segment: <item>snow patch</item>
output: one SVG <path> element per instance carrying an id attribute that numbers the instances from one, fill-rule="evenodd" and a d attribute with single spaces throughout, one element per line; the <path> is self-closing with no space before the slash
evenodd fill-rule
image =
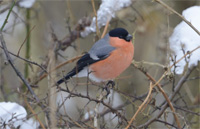
<path id="1" fill-rule="evenodd" d="M 31 8 L 34 4 L 36 0 L 22 0 L 19 2 L 19 6 L 22 7 L 27 8 Z"/>
<path id="2" fill-rule="evenodd" d="M 101 27 L 106 25 L 107 21 L 109 21 L 113 18 L 115 17 L 115 13 L 123 8 L 127 7 L 133 2 L 130 0 L 102 0 L 102 2 L 97 12 L 97 16 L 98 28 L 102 28 Z M 92 22 L 90 26 L 85 28 L 85 29 L 81 34 L 82 37 L 86 37 L 88 35 L 92 32 L 96 32 L 96 17 L 93 17 Z"/>
<path id="3" fill-rule="evenodd" d="M 183 21 L 182 22 L 178 24 L 175 28 L 173 33 L 169 39 L 170 47 L 171 49 L 177 57 L 177 60 L 181 58 L 184 54 L 183 49 L 185 52 L 190 51 L 200 46 L 200 36 L 187 24 Z M 182 12 L 182 14 L 199 32 L 200 30 L 200 6 L 193 6 L 189 8 L 188 8 Z M 197 49 L 197 50 L 193 52 L 188 60 L 189 64 L 188 67 L 190 67 L 193 65 L 197 65 L 200 60 L 200 49 Z M 175 72 L 178 74 L 182 74 L 184 70 L 184 65 L 185 67 L 186 63 L 184 59 L 177 63 L 177 67 Z M 174 62 L 170 62 L 171 66 L 173 63 Z"/>

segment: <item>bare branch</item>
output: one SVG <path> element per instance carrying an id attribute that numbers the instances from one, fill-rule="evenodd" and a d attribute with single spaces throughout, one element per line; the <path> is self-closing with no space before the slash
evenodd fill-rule
<path id="1" fill-rule="evenodd" d="M 193 68 L 189 68 L 186 74 L 183 76 L 182 77 L 178 83 L 175 87 L 175 89 L 173 93 L 169 96 L 169 100 L 172 101 L 175 96 L 180 89 L 183 85 L 184 83 L 191 73 L 195 68 L 196 67 L 191 67 Z M 149 120 L 144 124 L 139 126 L 139 128 L 144 128 L 149 126 L 147 125 L 149 125 L 160 117 L 164 112 L 168 106 L 168 103 L 165 103 L 162 107 L 162 108 L 159 112 L 159 113 Z"/>
<path id="2" fill-rule="evenodd" d="M 25 79 L 21 73 L 14 65 L 13 61 L 10 56 L 7 49 L 5 42 L 3 38 L 2 32 L 0 32 L 0 36 L 1 44 L 5 53 L 7 59 L 11 66 L 14 70 L 17 75 L 24 83 L 27 87 L 30 92 L 37 102 L 40 102 L 39 98 L 38 98 L 32 89 L 30 85 L 26 79 Z"/>
<path id="3" fill-rule="evenodd" d="M 180 14 L 166 4 L 160 0 L 154 0 L 166 8 L 170 11 L 176 14 L 177 15 L 191 27 L 199 36 L 200 34 L 200 32 L 190 23 L 192 22 L 190 22 L 186 19 Z"/>
<path id="4" fill-rule="evenodd" d="M 141 111 L 144 106 L 149 99 L 153 89 L 152 82 L 150 82 L 150 85 L 148 94 L 143 103 L 141 104 L 136 112 L 129 122 L 125 129 L 128 129 L 132 123 L 136 118 L 137 114 Z"/>

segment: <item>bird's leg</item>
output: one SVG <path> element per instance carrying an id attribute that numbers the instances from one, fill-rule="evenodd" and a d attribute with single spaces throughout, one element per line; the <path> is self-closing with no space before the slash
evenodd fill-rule
<path id="1" fill-rule="evenodd" d="M 111 85 L 112 89 L 115 85 L 115 82 L 111 80 L 109 80 L 106 85 L 106 86 L 110 87 Z"/>
<path id="2" fill-rule="evenodd" d="M 105 88 L 104 88 L 107 93 L 106 96 L 107 99 L 107 97 L 110 93 L 110 89 L 114 87 L 115 86 L 115 82 L 111 80 L 109 80 L 105 86 Z"/>

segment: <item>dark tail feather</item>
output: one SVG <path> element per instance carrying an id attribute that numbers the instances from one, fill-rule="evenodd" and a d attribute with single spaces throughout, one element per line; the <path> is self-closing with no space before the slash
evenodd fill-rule
<path id="1" fill-rule="evenodd" d="M 77 65 L 74 69 L 65 76 L 66 77 L 61 79 L 57 82 L 57 86 L 58 85 L 62 83 L 66 80 L 67 80 L 71 77 L 75 75 L 76 75 L 76 73 L 80 72 L 83 68 L 98 61 L 106 58 L 108 56 L 106 55 L 105 57 L 105 55 L 101 57 L 100 55 L 99 57 L 100 59 L 99 60 L 95 60 L 90 57 L 89 53 L 87 53 L 79 59 L 76 65 Z"/>
<path id="2" fill-rule="evenodd" d="M 57 80 L 57 85 L 59 85 L 67 80 L 71 77 L 75 75 L 76 75 L 76 70 L 74 69 L 70 72 L 63 78 L 58 81 Z"/>

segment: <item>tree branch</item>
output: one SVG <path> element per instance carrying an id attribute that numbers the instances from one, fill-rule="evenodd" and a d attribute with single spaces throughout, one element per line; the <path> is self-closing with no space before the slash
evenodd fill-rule
<path id="1" fill-rule="evenodd" d="M 186 19 L 180 14 L 176 11 L 160 0 L 155 0 L 156 2 L 160 4 L 166 8 L 170 11 L 177 15 L 185 22 L 199 35 L 200 35 L 200 32 L 190 23 L 192 22 L 190 22 Z"/>
<path id="2" fill-rule="evenodd" d="M 32 89 L 29 83 L 28 82 L 23 76 L 19 70 L 18 72 L 18 70 L 14 65 L 14 63 L 9 54 L 3 37 L 1 30 L 0 32 L 0 36 L 1 44 L 2 46 L 7 59 L 11 66 L 14 70 L 17 75 L 23 82 L 26 86 L 32 95 L 38 103 L 40 102 L 39 98 L 38 98 Z"/>
<path id="3" fill-rule="evenodd" d="M 184 83 L 191 73 L 195 68 L 196 67 L 191 67 L 193 68 L 189 68 L 186 74 L 183 76 L 182 77 L 178 83 L 175 87 L 175 89 L 173 93 L 169 96 L 169 100 L 172 101 L 175 96 L 179 90 L 180 90 Z M 165 103 L 162 107 L 162 108 L 159 113 L 149 120 L 144 124 L 139 126 L 138 128 L 143 128 L 148 127 L 148 124 L 149 126 L 152 122 L 156 121 L 160 116 L 161 118 L 161 116 L 164 112 L 168 106 L 168 103 Z"/>

